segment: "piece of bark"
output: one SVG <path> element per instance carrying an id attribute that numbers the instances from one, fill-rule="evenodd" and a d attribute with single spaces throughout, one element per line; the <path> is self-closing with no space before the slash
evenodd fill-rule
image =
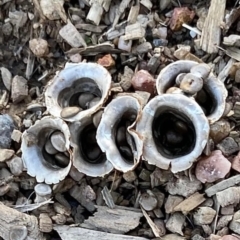
<path id="1" fill-rule="evenodd" d="M 239 183 L 240 183 L 240 175 L 235 175 L 237 176 L 234 176 L 225 180 L 223 180 L 220 182 L 206 189 L 205 192 L 206 193 L 208 197 L 210 197 L 214 195 L 218 192 L 222 191 L 235 185 Z"/>
<path id="2" fill-rule="evenodd" d="M 81 35 L 77 30 L 73 24 L 72 24 L 70 20 L 68 20 L 66 25 L 61 28 L 59 32 L 60 36 L 71 46 L 76 48 L 82 46 L 87 47 L 87 45 L 85 41 Z"/>
<path id="3" fill-rule="evenodd" d="M 49 217 L 47 213 L 41 213 L 39 217 L 39 228 L 41 232 L 43 232 L 48 233 L 52 231 L 53 227 L 52 221 L 50 217 Z"/>
<path id="4" fill-rule="evenodd" d="M 234 47 L 227 47 L 225 51 L 226 55 L 227 55 L 232 58 L 238 61 L 240 61 L 240 50 L 238 48 Z"/>
<path id="5" fill-rule="evenodd" d="M 93 217 L 90 217 L 81 224 L 82 227 L 94 230 L 98 230 L 112 233 L 121 234 L 125 233 L 135 228 L 139 225 L 139 221 L 142 216 L 142 213 L 132 211 L 127 209 L 125 210 L 118 207 L 114 208 L 116 209 L 111 209 L 105 206 L 94 206 L 97 208 L 97 212 L 95 212 Z"/>
<path id="6" fill-rule="evenodd" d="M 230 58 L 227 64 L 226 65 L 218 75 L 218 79 L 223 82 L 226 80 L 229 75 L 230 74 L 231 74 L 232 69 L 235 68 L 235 64 L 236 60 L 231 58 Z"/>
<path id="7" fill-rule="evenodd" d="M 220 23 L 223 21 L 224 17 L 226 4 L 226 0 L 211 0 L 211 4 L 208 13 L 207 17 L 204 23 L 204 26 L 202 32 L 200 44 L 202 49 L 208 53 L 214 53 L 218 52 L 218 50 L 217 46 L 219 46 L 220 45 L 221 33 Z"/>
<path id="8" fill-rule="evenodd" d="M 28 237 L 27 239 L 32 240 L 41 240 L 45 239 L 42 234 L 39 230 L 38 225 L 38 221 L 36 217 L 31 215 L 22 213 L 18 211 L 8 207 L 2 204 L 0 204 L 0 213 L 1 211 L 0 218 L 1 225 L 0 232 L 0 236 L 5 240 L 9 240 L 16 239 L 20 240 L 25 239 Z M 26 233 L 27 231 L 27 235 L 26 237 Z"/>
<path id="9" fill-rule="evenodd" d="M 115 27 L 118 23 L 119 20 L 121 16 L 125 11 L 131 1 L 132 0 L 122 0 L 118 6 L 117 5 L 115 17 L 113 23 L 113 27 Z"/>
<path id="10" fill-rule="evenodd" d="M 91 195 L 93 194 L 87 194 L 90 193 L 92 191 L 93 191 L 90 186 L 85 184 L 86 183 L 82 183 L 80 187 L 76 185 L 70 190 L 70 195 L 74 198 L 84 207 L 89 211 L 92 212 L 96 209 L 95 208 L 93 201 L 96 197 L 96 195 L 92 199 Z"/>
<path id="11" fill-rule="evenodd" d="M 65 53 L 70 55 L 78 53 L 82 55 L 83 56 L 94 56 L 100 53 L 111 53 L 109 54 L 115 53 L 119 53 L 122 51 L 118 49 L 115 49 L 114 45 L 110 43 L 102 43 L 104 44 L 99 44 L 94 46 L 90 46 L 85 48 L 74 48 L 70 50 L 67 52 Z"/>
<path id="12" fill-rule="evenodd" d="M 140 5 L 138 4 L 136 5 L 131 7 L 130 11 L 129 12 L 128 18 L 127 20 L 129 24 L 132 24 L 136 22 L 137 20 L 137 16 L 139 15 Z"/>
<path id="13" fill-rule="evenodd" d="M 234 22 L 239 18 L 240 14 L 240 7 L 236 8 L 233 8 L 230 12 L 230 13 L 226 15 L 225 20 L 225 24 L 224 28 L 225 32 L 226 33 Z"/>
<path id="14" fill-rule="evenodd" d="M 82 228 L 78 227 L 64 226 L 54 225 L 54 230 L 56 230 L 60 236 L 62 240 L 74 240 L 78 239 L 85 240 L 93 239 L 104 240 L 147 240 L 147 238 L 130 236 L 126 235 L 115 234 L 98 231 L 87 229 Z"/>
<path id="15" fill-rule="evenodd" d="M 145 34 L 145 30 L 138 21 L 137 23 L 136 21 L 136 23 L 126 26 L 125 30 L 125 34 L 123 38 L 125 41 L 130 40 L 135 40 L 143 38 Z"/>
<path id="16" fill-rule="evenodd" d="M 216 193 L 217 200 L 222 207 L 224 207 L 232 204 L 236 204 L 240 202 L 240 187 L 230 187 L 220 192 Z"/>
<path id="17" fill-rule="evenodd" d="M 161 232 L 159 228 L 157 226 L 148 215 L 146 211 L 141 207 L 141 209 L 143 213 L 143 214 L 152 230 L 155 236 L 155 237 L 159 237 L 161 236 Z"/>
<path id="18" fill-rule="evenodd" d="M 173 210 L 174 212 L 179 211 L 180 211 L 185 215 L 189 213 L 190 211 L 194 209 L 206 200 L 206 198 L 204 198 L 204 194 L 201 194 L 197 192 L 193 194 L 176 206 L 175 206 Z"/>
<path id="19" fill-rule="evenodd" d="M 103 190 L 101 192 L 104 200 L 108 207 L 112 209 L 115 208 L 115 204 L 113 200 L 113 198 L 110 192 L 106 186 L 104 186 Z"/>
<path id="20" fill-rule="evenodd" d="M 87 16 L 87 20 L 95 24 L 95 25 L 99 25 L 100 22 L 102 17 L 103 12 L 103 8 L 99 2 L 97 1 L 95 1 L 92 5 L 89 11 Z"/>

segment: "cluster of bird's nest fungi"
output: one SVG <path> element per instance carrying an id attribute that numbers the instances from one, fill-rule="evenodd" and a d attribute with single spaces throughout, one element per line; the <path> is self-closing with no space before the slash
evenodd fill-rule
<path id="1" fill-rule="evenodd" d="M 169 169 L 173 172 L 178 172 L 188 169 L 201 154 L 208 140 L 209 134 L 209 125 L 221 118 L 224 112 L 227 92 L 224 86 L 211 71 L 207 64 L 181 60 L 170 64 L 161 71 L 156 81 L 155 87 L 157 95 L 139 91 L 132 93 L 128 92 L 113 94 L 113 88 L 111 84 L 111 74 L 103 67 L 95 63 L 83 63 L 68 65 L 54 77 L 47 87 L 45 94 L 46 107 L 51 116 L 44 117 L 23 133 L 22 140 L 22 155 L 29 175 L 36 176 L 38 182 L 56 183 L 65 178 L 73 163 L 77 170 L 90 176 L 103 176 L 114 169 L 124 172 L 130 171 L 135 168 L 141 159 L 162 169 Z"/>

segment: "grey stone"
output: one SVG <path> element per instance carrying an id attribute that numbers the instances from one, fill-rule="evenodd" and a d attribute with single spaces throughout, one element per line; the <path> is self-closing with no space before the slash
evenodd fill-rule
<path id="1" fill-rule="evenodd" d="M 13 103 L 18 103 L 22 101 L 22 100 L 28 96 L 28 89 L 27 80 L 21 76 L 18 76 L 18 75 L 14 77 L 12 81 L 12 91 L 11 96 Z"/>
<path id="2" fill-rule="evenodd" d="M 0 115 L 0 148 L 5 149 L 6 149 L 10 148 L 11 142 L 11 135 L 15 127 L 13 119 L 7 114 L 2 114 L 4 115 Z"/>
<path id="3" fill-rule="evenodd" d="M 238 145 L 233 138 L 229 137 L 226 138 L 219 143 L 216 147 L 217 147 L 217 149 L 221 150 L 224 155 L 227 156 L 228 156 L 238 151 L 239 151 L 239 147 Z"/>

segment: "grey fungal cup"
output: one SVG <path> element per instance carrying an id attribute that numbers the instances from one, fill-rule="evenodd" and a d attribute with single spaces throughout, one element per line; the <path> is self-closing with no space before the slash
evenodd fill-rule
<path id="1" fill-rule="evenodd" d="M 23 161 L 29 175 L 36 178 L 38 182 L 44 182 L 47 184 L 53 184 L 57 183 L 65 178 L 69 172 L 71 167 L 71 156 L 68 151 L 70 146 L 70 133 L 69 129 L 67 125 L 62 119 L 48 116 L 41 119 L 23 133 L 22 137 L 22 141 L 21 148 Z M 62 146 L 62 151 L 66 152 L 60 152 L 51 145 L 47 145 L 51 142 L 51 136 L 56 133 L 60 135 L 61 141 L 63 136 L 65 141 L 64 145 L 62 143 L 58 146 Z M 58 140 L 57 138 L 54 138 L 54 142 Z M 61 158 L 58 158 L 60 154 Z"/>
<path id="2" fill-rule="evenodd" d="M 104 110 L 99 126 L 98 126 L 96 138 L 99 145 L 102 151 L 106 153 L 107 158 L 113 165 L 116 169 L 120 171 L 125 172 L 132 170 L 136 167 L 140 160 L 142 153 L 143 144 L 138 134 L 135 129 L 136 123 L 141 115 L 142 109 L 139 101 L 135 97 L 129 96 L 118 96 L 110 102 Z"/>
<path id="3" fill-rule="evenodd" d="M 171 171 L 175 173 L 188 169 L 201 154 L 207 142 L 209 134 L 209 123 L 200 106 L 192 99 L 180 94 L 164 94 L 153 98 L 144 108 L 143 111 L 142 116 L 137 124 L 136 131 L 140 134 L 143 141 L 143 159 L 156 166 L 162 169 L 169 169 L 171 166 Z"/>
<path id="4" fill-rule="evenodd" d="M 223 83 L 211 72 L 206 68 L 204 68 L 204 64 L 200 64 L 196 62 L 187 60 L 180 60 L 166 66 L 160 73 L 157 79 L 156 84 L 157 91 L 159 95 L 166 93 L 168 89 L 175 86 L 175 81 L 179 79 L 179 74 L 186 73 L 190 73 L 203 78 L 203 85 L 202 89 L 195 94 L 194 97 L 196 101 L 201 107 L 205 113 L 208 119 L 210 124 L 214 123 L 222 117 L 225 107 L 225 103 L 227 95 L 227 91 Z"/>
<path id="5" fill-rule="evenodd" d="M 47 109 L 50 113 L 52 115 L 56 117 L 60 117 L 65 120 L 71 122 L 77 121 L 83 117 L 90 115 L 94 113 L 101 108 L 104 103 L 107 99 L 110 91 L 111 81 L 111 76 L 107 70 L 99 64 L 93 63 L 81 63 L 77 64 L 69 65 L 67 67 L 58 73 L 50 84 L 49 84 L 45 93 L 45 98 Z"/>
<path id="6" fill-rule="evenodd" d="M 102 177 L 107 174 L 113 170 L 113 166 L 110 161 L 107 160 L 105 153 L 102 152 L 97 143 L 96 138 L 96 132 L 97 130 L 94 124 L 93 120 L 93 116 L 85 116 L 78 121 L 70 124 L 71 141 L 71 145 L 73 148 L 73 164 L 76 169 L 80 172 L 92 177 Z"/>

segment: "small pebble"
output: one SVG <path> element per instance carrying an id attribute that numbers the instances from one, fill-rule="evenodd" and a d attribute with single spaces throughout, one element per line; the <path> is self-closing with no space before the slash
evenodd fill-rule
<path id="1" fill-rule="evenodd" d="M 23 173 L 23 162 L 21 158 L 17 156 L 14 156 L 11 160 L 7 161 L 7 164 L 11 172 L 14 176 L 18 176 L 21 175 L 22 171 Z"/>
<path id="2" fill-rule="evenodd" d="M 172 16 L 170 20 L 170 29 L 174 31 L 178 31 L 181 30 L 182 26 L 183 22 L 184 23 L 188 24 L 191 23 L 195 15 L 195 13 L 194 11 L 190 11 L 187 7 L 182 7 L 178 8 L 174 8 Z"/>
<path id="3" fill-rule="evenodd" d="M 155 90 L 155 86 L 156 82 L 152 75 L 146 71 L 145 70 L 141 70 L 134 74 L 134 75 L 131 82 L 135 90 L 144 91 L 148 92 L 152 94 L 154 94 Z"/>
<path id="4" fill-rule="evenodd" d="M 154 194 L 149 190 L 148 189 L 147 193 L 144 193 L 140 196 L 139 203 L 142 207 L 144 209 L 147 211 L 151 211 L 157 207 L 157 200 Z"/>
<path id="5" fill-rule="evenodd" d="M 190 73 L 187 73 L 183 78 L 180 84 L 180 88 L 185 92 L 192 95 L 196 93 L 202 89 L 203 85 L 203 80 L 200 78 Z"/>
<path id="6" fill-rule="evenodd" d="M 218 144 L 217 143 L 216 148 L 222 151 L 222 152 L 225 156 L 229 156 L 234 153 L 238 151 L 239 151 L 239 147 L 238 145 L 233 138 L 229 137 L 227 137 Z"/>
<path id="7" fill-rule="evenodd" d="M 56 156 L 55 157 L 56 163 L 58 166 L 63 167 L 63 168 L 68 166 L 70 159 L 67 157 L 62 153 L 58 153 L 54 155 Z"/>
<path id="8" fill-rule="evenodd" d="M 29 42 L 29 47 L 31 51 L 32 51 L 34 55 L 38 57 L 42 57 L 46 56 L 49 52 L 48 43 L 46 40 L 39 38 L 37 39 L 31 39 Z"/>
<path id="9" fill-rule="evenodd" d="M 100 97 L 96 97 L 92 99 L 88 104 L 88 108 L 92 108 L 92 107 L 97 105 L 101 99 Z"/>
<path id="10" fill-rule="evenodd" d="M 199 77 L 205 79 L 209 76 L 211 69 L 208 65 L 204 63 L 199 63 L 201 64 L 198 64 L 195 66 L 191 68 L 190 73 L 194 74 L 194 75 Z"/>
<path id="11" fill-rule="evenodd" d="M 66 144 L 64 135 L 63 133 L 59 131 L 55 131 L 51 136 L 50 139 L 52 144 L 54 148 L 60 152 L 65 152 L 67 150 L 65 144 Z"/>
<path id="12" fill-rule="evenodd" d="M 136 180 L 137 178 L 137 176 L 135 172 L 133 171 L 129 171 L 123 174 L 123 178 L 125 181 L 130 183 Z"/>
<path id="13" fill-rule="evenodd" d="M 44 147 L 45 147 L 46 152 L 49 154 L 55 154 L 59 151 L 55 149 L 52 144 L 50 140 L 51 139 L 48 139 Z"/>
<path id="14" fill-rule="evenodd" d="M 216 214 L 216 211 L 213 209 L 209 207 L 199 207 L 198 211 L 193 214 L 194 223 L 201 226 L 202 225 L 211 224 Z"/>
<path id="15" fill-rule="evenodd" d="M 79 97 L 78 102 L 80 106 L 82 109 L 86 109 L 87 108 L 87 104 L 95 98 L 95 96 L 91 93 L 82 93 Z"/>
<path id="16" fill-rule="evenodd" d="M 76 115 L 81 111 L 82 111 L 82 108 L 74 106 L 72 107 L 66 107 L 62 109 L 61 114 L 60 114 L 62 118 L 68 118 L 72 117 Z"/>
<path id="17" fill-rule="evenodd" d="M 1 115 L 0 116 L 0 148 L 10 148 L 11 144 L 11 136 L 13 131 L 15 127 L 14 122 L 11 116 L 7 114 L 3 114 Z"/>
<path id="18" fill-rule="evenodd" d="M 231 165 L 232 169 L 233 169 L 238 172 L 240 172 L 240 152 L 238 152 L 238 155 L 233 158 L 232 163 L 232 167 Z"/>
<path id="19" fill-rule="evenodd" d="M 132 44 L 132 40 L 125 41 L 124 38 L 124 36 L 120 36 L 120 37 L 118 41 L 118 49 L 129 52 L 131 51 Z"/>
<path id="20" fill-rule="evenodd" d="M 15 153 L 14 150 L 8 149 L 0 149 L 0 163 L 3 162 L 4 162 L 10 159 L 14 154 Z"/>
<path id="21" fill-rule="evenodd" d="M 97 63 L 106 68 L 109 69 L 115 66 L 115 61 L 110 54 L 108 54 L 104 56 L 103 57 L 98 59 Z"/>
<path id="22" fill-rule="evenodd" d="M 168 44 L 168 40 L 164 39 L 154 39 L 153 42 L 154 47 L 167 46 Z"/>
<path id="23" fill-rule="evenodd" d="M 21 131 L 14 129 L 11 135 L 11 139 L 16 142 L 19 143 L 21 141 L 22 133 Z"/>
<path id="24" fill-rule="evenodd" d="M 231 130 L 231 127 L 229 122 L 223 119 L 220 120 L 210 125 L 210 136 L 213 140 L 216 145 L 218 143 L 228 136 Z"/>
<path id="25" fill-rule="evenodd" d="M 198 162 L 196 166 L 195 172 L 197 179 L 203 183 L 208 182 L 214 182 L 225 177 L 227 175 L 231 168 L 231 164 L 229 160 L 223 156 L 222 152 L 220 150 L 216 150 L 212 152 L 210 156 L 202 157 Z"/>

